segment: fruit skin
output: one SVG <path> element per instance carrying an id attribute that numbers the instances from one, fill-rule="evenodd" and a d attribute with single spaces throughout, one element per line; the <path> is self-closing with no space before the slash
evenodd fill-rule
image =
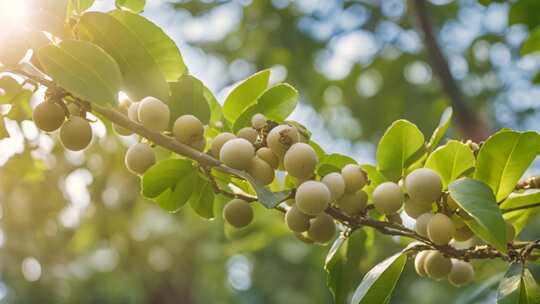
<path id="1" fill-rule="evenodd" d="M 418 252 L 415 258 L 414 264 L 415 270 L 419 276 L 424 277 L 427 275 L 427 274 L 425 270 L 425 259 L 427 255 L 432 251 L 429 250 L 423 250 L 425 251 Z"/>
<path id="2" fill-rule="evenodd" d="M 78 151 L 82 150 L 87 147 L 90 143 L 92 139 L 92 130 L 89 122 L 82 118 L 77 116 L 71 116 L 62 126 L 60 130 L 60 138 L 63 145 L 66 149 L 74 151 Z"/>
<path id="3" fill-rule="evenodd" d="M 173 125 L 173 135 L 175 139 L 182 143 L 190 145 L 197 142 L 200 142 L 204 135 L 204 127 L 201 121 L 196 117 L 192 115 L 182 115 L 176 119 Z"/>
<path id="4" fill-rule="evenodd" d="M 322 182 L 327 186 L 331 193 L 331 198 L 334 203 L 338 200 L 344 195 L 345 191 L 345 182 L 343 177 L 339 173 L 335 172 L 326 175 L 322 178 L 321 182 Z"/>
<path id="5" fill-rule="evenodd" d="M 247 226 L 252 222 L 253 218 L 253 211 L 249 203 L 240 199 L 233 199 L 226 204 L 223 210 L 223 217 L 228 223 L 237 228 L 241 228 Z"/>
<path id="6" fill-rule="evenodd" d="M 243 138 L 247 140 L 253 144 L 257 141 L 258 136 L 258 132 L 253 128 L 249 127 L 246 127 L 241 129 L 237 132 L 237 136 L 240 138 Z"/>
<path id="7" fill-rule="evenodd" d="M 447 215 L 440 213 L 436 213 L 430 220 L 427 226 L 427 233 L 430 240 L 434 243 L 438 245 L 444 245 L 448 244 L 454 235 L 456 230 L 453 222 Z"/>
<path id="8" fill-rule="evenodd" d="M 267 145 L 275 155 L 279 158 L 283 157 L 288 149 L 294 144 L 297 143 L 299 138 L 297 129 L 295 127 L 287 125 L 279 125 L 274 128 L 268 133 L 267 138 Z"/>
<path id="9" fill-rule="evenodd" d="M 146 144 L 142 143 L 137 143 L 128 149 L 125 155 L 125 164 L 128 170 L 135 174 L 144 174 L 150 167 L 154 165 L 156 161 L 154 152 L 150 146 Z"/>
<path id="10" fill-rule="evenodd" d="M 258 113 L 254 115 L 253 115 L 251 120 L 251 124 L 254 129 L 261 129 L 265 127 L 267 123 L 267 119 L 263 114 L 259 113 Z"/>
<path id="11" fill-rule="evenodd" d="M 420 203 L 409 199 L 404 202 L 404 209 L 408 216 L 412 218 L 417 218 L 421 215 L 430 211 L 431 211 L 432 207 L 431 203 Z"/>
<path id="12" fill-rule="evenodd" d="M 427 237 L 427 228 L 428 224 L 433 216 L 434 215 L 430 213 L 426 213 L 419 216 L 416 220 L 415 227 L 415 231 L 422 236 Z"/>
<path id="13" fill-rule="evenodd" d="M 170 111 L 167 105 L 160 100 L 156 98 L 152 97 L 146 97 L 140 101 L 138 108 L 138 119 L 141 124 L 148 129 L 155 132 L 161 132 L 167 129 L 169 125 L 170 115 Z"/>
<path id="14" fill-rule="evenodd" d="M 317 163 L 317 157 L 316 153 L 313 148 L 309 145 L 304 143 L 296 143 L 291 146 L 284 156 L 284 166 L 287 172 L 294 177 L 302 179 L 306 179 L 312 177 Z"/>
<path id="15" fill-rule="evenodd" d="M 469 283 L 473 280 L 474 276 L 474 270 L 471 264 L 463 261 L 457 260 L 452 260 L 452 269 L 448 277 L 448 281 L 453 285 L 457 287 L 465 285 Z"/>
<path id="16" fill-rule="evenodd" d="M 436 280 L 441 279 L 448 275 L 452 269 L 452 264 L 451 260 L 443 256 L 443 254 L 438 251 L 431 251 L 425 258 L 424 267 L 426 272 L 429 277 Z"/>
<path id="17" fill-rule="evenodd" d="M 310 217 L 298 210 L 297 206 L 293 205 L 285 214 L 285 221 L 289 229 L 292 231 L 300 233 L 304 232 L 308 230 L 310 226 Z"/>
<path id="18" fill-rule="evenodd" d="M 366 208 L 367 204 L 368 197 L 366 192 L 362 191 L 359 191 L 353 194 L 349 193 L 345 193 L 340 200 L 337 201 L 337 206 L 346 214 L 350 216 L 354 216 L 362 211 Z"/>
<path id="19" fill-rule="evenodd" d="M 240 138 L 236 138 L 226 142 L 222 147 L 220 151 L 220 160 L 226 165 L 232 168 L 240 170 L 247 170 L 251 164 L 251 159 L 255 156 L 255 151 L 253 145 L 248 141 L 244 139 Z"/>
<path id="20" fill-rule="evenodd" d="M 410 173 L 405 179 L 405 187 L 410 197 L 414 200 L 419 202 L 423 202 L 430 203 L 435 201 L 439 199 L 442 193 L 442 182 L 440 177 L 438 173 L 431 169 L 427 168 L 419 168 Z"/>
<path id="21" fill-rule="evenodd" d="M 237 137 L 233 134 L 228 132 L 224 132 L 217 135 L 212 141 L 210 151 L 212 155 L 216 158 L 220 158 L 220 151 L 223 145 L 228 141 Z"/>
<path id="22" fill-rule="evenodd" d="M 304 214 L 315 216 L 323 212 L 327 207 L 330 201 L 331 197 L 330 190 L 323 183 L 316 181 L 306 181 L 300 185 L 297 189 L 295 196 L 296 205 Z"/>
<path id="23" fill-rule="evenodd" d="M 138 113 L 140 102 L 133 102 L 128 108 L 127 115 L 129 119 L 135 122 L 140 123 L 138 116 Z"/>
<path id="24" fill-rule="evenodd" d="M 384 182 L 376 187 L 373 193 L 373 202 L 376 210 L 383 214 L 392 214 L 397 212 L 401 208 L 403 200 L 403 194 L 400 187 L 396 183 L 390 182 Z"/>
<path id="25" fill-rule="evenodd" d="M 307 244 L 313 244 L 314 242 L 307 234 L 307 232 L 300 233 L 296 232 L 294 234 L 296 238 L 303 242 Z"/>
<path id="26" fill-rule="evenodd" d="M 366 185 L 367 181 L 367 176 L 365 172 L 357 165 L 351 164 L 347 164 L 342 168 L 341 173 L 344 179 L 346 187 L 346 192 L 354 193 L 362 189 Z"/>
<path id="27" fill-rule="evenodd" d="M 59 104 L 52 102 L 46 101 L 39 104 L 34 108 L 33 113 L 33 120 L 37 127 L 42 130 L 47 132 L 51 132 L 56 130 L 61 127 L 65 119 L 65 113 L 63 108 Z"/>
<path id="28" fill-rule="evenodd" d="M 336 231 L 336 227 L 332 217 L 324 213 L 322 213 L 310 220 L 310 226 L 307 232 L 308 237 L 318 243 L 324 244 L 331 240 L 334 236 Z"/>
<path id="29" fill-rule="evenodd" d="M 279 160 L 277 156 L 268 148 L 266 147 L 262 147 L 256 151 L 256 155 L 260 158 L 266 162 L 275 170 L 279 167 Z"/>
<path id="30" fill-rule="evenodd" d="M 456 230 L 456 231 L 454 234 L 454 240 L 457 241 L 461 242 L 466 241 L 470 239 L 474 236 L 474 234 L 470 229 L 469 227 L 465 226 L 462 227 Z"/>
<path id="31" fill-rule="evenodd" d="M 263 160 L 256 156 L 252 158 L 250 166 L 247 172 L 258 181 L 264 185 L 269 185 L 273 181 L 275 176 L 274 171 L 270 165 Z"/>

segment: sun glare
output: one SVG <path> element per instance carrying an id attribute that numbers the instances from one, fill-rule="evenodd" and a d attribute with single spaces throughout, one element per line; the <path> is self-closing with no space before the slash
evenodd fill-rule
<path id="1" fill-rule="evenodd" d="M 24 26 L 27 22 L 27 4 L 28 0 L 0 0 L 0 24 L 3 28 L 7 26 L 10 27 L 17 27 Z"/>

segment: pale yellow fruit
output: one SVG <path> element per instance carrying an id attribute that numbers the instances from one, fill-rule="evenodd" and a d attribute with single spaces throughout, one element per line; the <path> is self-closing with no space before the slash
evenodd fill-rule
<path id="1" fill-rule="evenodd" d="M 263 114 L 259 113 L 256 114 L 252 116 L 251 123 L 252 127 L 256 129 L 260 129 L 264 128 L 267 124 L 267 119 Z"/>
<path id="2" fill-rule="evenodd" d="M 331 199 L 334 203 L 335 202 L 341 198 L 344 194 L 345 192 L 345 183 L 344 179 L 341 175 L 340 173 L 334 172 L 326 175 L 322 178 L 321 182 L 322 182 L 327 186 L 331 193 Z"/>
<path id="3" fill-rule="evenodd" d="M 182 115 L 176 119 L 173 125 L 173 135 L 175 139 L 182 143 L 189 145 L 193 143 L 198 142 L 204 137 L 204 126 L 200 120 L 196 117 L 192 115 Z"/>
<path id="4" fill-rule="evenodd" d="M 301 212 L 296 206 L 293 206 L 286 212 L 285 217 L 285 221 L 289 229 L 295 232 L 299 232 L 300 233 L 308 230 L 310 225 L 310 217 L 307 215 Z"/>
<path id="5" fill-rule="evenodd" d="M 324 213 L 323 213 L 310 220 L 310 226 L 307 232 L 308 237 L 316 242 L 323 244 L 329 242 L 334 236 L 336 231 L 336 227 L 332 217 Z"/>
<path id="6" fill-rule="evenodd" d="M 423 214 L 431 211 L 432 207 L 431 203 L 420 203 L 409 199 L 404 202 L 404 210 L 409 217 L 413 218 L 417 218 L 421 215 Z"/>
<path id="7" fill-rule="evenodd" d="M 251 161 L 255 154 L 254 146 L 248 141 L 244 139 L 240 138 L 236 138 L 226 142 L 222 147 L 220 151 L 220 160 L 226 165 L 232 168 L 240 170 L 247 170 L 251 164 Z"/>
<path id="8" fill-rule="evenodd" d="M 125 155 L 125 164 L 128 170 L 135 174 L 144 174 L 150 167 L 154 165 L 156 161 L 154 152 L 150 146 L 146 144 L 142 143 L 137 143 L 128 149 Z"/>
<path id="9" fill-rule="evenodd" d="M 453 237 L 455 241 L 457 241 L 461 242 L 466 241 L 470 239 L 474 236 L 474 234 L 470 229 L 469 227 L 465 226 L 462 227 L 456 230 L 456 231 Z"/>
<path id="10" fill-rule="evenodd" d="M 223 218 L 231 225 L 237 228 L 241 228 L 247 226 L 252 222 L 253 218 L 253 212 L 252 208 L 249 203 L 240 199 L 233 199 L 226 204 L 223 210 Z"/>
<path id="11" fill-rule="evenodd" d="M 425 269 L 425 259 L 427 255 L 432 251 L 429 250 L 423 250 L 425 251 L 418 252 L 415 258 L 414 264 L 415 270 L 418 275 L 422 277 L 424 277 L 427 275 Z"/>
<path id="12" fill-rule="evenodd" d="M 474 271 L 473 266 L 469 263 L 463 261 L 457 260 L 453 260 L 452 266 L 452 270 L 448 276 L 448 281 L 453 285 L 457 287 L 465 285 L 473 281 L 474 275 Z"/>
<path id="13" fill-rule="evenodd" d="M 297 189 L 295 197 L 296 206 L 304 213 L 308 215 L 317 215 L 321 213 L 327 208 L 331 198 L 330 192 L 326 185 L 320 182 L 314 181 L 306 181 L 300 185 Z"/>
<path id="14" fill-rule="evenodd" d="M 294 144 L 297 143 L 299 138 L 297 129 L 295 127 L 287 125 L 279 125 L 274 128 L 268 133 L 267 138 L 267 146 L 271 149 L 273 153 L 279 157 L 283 157 L 288 149 Z"/>
<path id="15" fill-rule="evenodd" d="M 441 279 L 447 276 L 451 272 L 452 268 L 452 263 L 450 259 L 443 256 L 443 254 L 438 251 L 430 251 L 425 258 L 424 267 L 426 272 L 429 277 L 436 280 Z"/>
<path id="16" fill-rule="evenodd" d="M 34 108 L 33 113 L 33 120 L 36 126 L 40 129 L 47 132 L 51 132 L 56 130 L 61 127 L 65 119 L 65 113 L 63 108 L 59 104 L 52 102 L 46 101 L 39 104 Z"/>
<path id="17" fill-rule="evenodd" d="M 220 158 L 220 151 L 223 145 L 228 141 L 237 137 L 233 134 L 228 132 L 224 132 L 217 135 L 212 141 L 211 147 L 210 150 L 211 154 L 216 158 Z"/>
<path id="18" fill-rule="evenodd" d="M 421 215 L 416 219 L 415 226 L 415 231 L 420 235 L 428 238 L 427 229 L 428 224 L 433 216 L 434 215 L 430 213 L 426 213 Z"/>
<path id="19" fill-rule="evenodd" d="M 317 157 L 316 153 L 313 148 L 309 145 L 304 143 L 294 143 L 286 153 L 284 157 L 284 165 L 285 169 L 291 176 L 302 179 L 306 179 L 312 177 L 317 163 Z"/>
<path id="20" fill-rule="evenodd" d="M 273 168 L 263 160 L 256 156 L 251 159 L 251 164 L 247 172 L 258 181 L 264 185 L 269 185 L 274 179 L 275 174 Z"/>
<path id="21" fill-rule="evenodd" d="M 403 194 L 400 187 L 396 183 L 390 182 L 386 182 L 381 184 L 376 187 L 373 193 L 373 202 L 375 209 L 379 212 L 383 214 L 390 214 L 395 213 L 401 208 L 403 200 Z"/>
<path id="22" fill-rule="evenodd" d="M 71 116 L 62 126 L 60 130 L 60 139 L 63 145 L 66 149 L 74 151 L 78 151 L 82 150 L 87 147 L 90 143 L 92 139 L 92 130 L 89 122 L 82 118 L 77 116 Z"/>
<path id="23" fill-rule="evenodd" d="M 341 173 L 344 179 L 346 187 L 346 191 L 349 192 L 354 193 L 362 189 L 366 185 L 367 181 L 367 177 L 366 173 L 362 170 L 360 166 L 352 164 L 347 164 L 342 168 Z"/>
<path id="24" fill-rule="evenodd" d="M 134 102 L 136 103 L 132 103 L 128 108 L 127 115 L 129 119 L 135 122 L 140 123 L 138 116 L 138 112 L 140 103 L 138 102 Z"/>
<path id="25" fill-rule="evenodd" d="M 427 233 L 430 240 L 434 243 L 438 245 L 444 245 L 448 244 L 453 237 L 456 231 L 453 221 L 446 215 L 441 213 L 436 213 L 431 219 L 428 224 L 427 229 Z"/>
<path id="26" fill-rule="evenodd" d="M 257 141 L 258 136 L 258 132 L 253 128 L 251 127 L 247 127 L 240 129 L 237 133 L 237 137 L 246 139 L 247 140 L 253 144 Z"/>
<path id="27" fill-rule="evenodd" d="M 421 168 L 415 170 L 408 175 L 405 180 L 405 187 L 410 198 L 416 201 L 421 202 L 433 202 L 439 199 L 442 193 L 442 182 L 440 177 L 438 173 L 431 169 L 427 168 Z"/>
<path id="28" fill-rule="evenodd" d="M 516 232 L 514 227 L 513 224 L 508 221 L 506 221 L 506 231 L 507 241 L 508 243 L 512 243 L 515 237 Z"/>
<path id="29" fill-rule="evenodd" d="M 346 214 L 352 216 L 358 214 L 366 208 L 367 204 L 368 197 L 366 192 L 362 191 L 359 191 L 353 194 L 351 193 L 345 193 L 337 202 L 337 206 Z"/>
<path id="30" fill-rule="evenodd" d="M 269 164 L 274 170 L 278 169 L 279 165 L 279 160 L 277 156 L 268 148 L 266 147 L 262 147 L 256 151 L 256 155 L 263 160 Z"/>
<path id="31" fill-rule="evenodd" d="M 203 152 L 206 146 L 206 139 L 203 137 L 198 140 L 189 144 L 190 147 L 200 152 Z"/>
<path id="32" fill-rule="evenodd" d="M 168 106 L 164 103 L 158 99 L 153 97 L 146 97 L 139 102 L 138 111 L 138 119 L 141 124 L 146 128 L 152 131 L 157 132 L 161 132 L 167 129 L 169 125 L 170 115 L 170 111 Z"/>

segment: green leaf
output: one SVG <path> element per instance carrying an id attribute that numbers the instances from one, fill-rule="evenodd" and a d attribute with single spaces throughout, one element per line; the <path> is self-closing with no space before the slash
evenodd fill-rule
<path id="1" fill-rule="evenodd" d="M 223 111 L 224 117 L 231 122 L 235 122 L 238 117 L 251 105 L 256 102 L 256 100 L 267 88 L 271 70 L 267 69 L 254 74 L 237 85 L 229 94 L 224 102 Z"/>
<path id="2" fill-rule="evenodd" d="M 9 76 L 4 76 L 0 78 L 0 104 L 12 104 L 14 99 L 18 96 L 23 89 L 23 87 L 18 81 L 13 78 Z"/>
<path id="3" fill-rule="evenodd" d="M 503 213 L 503 217 L 507 222 L 511 223 L 514 228 L 516 236 L 520 234 L 521 232 L 525 227 L 532 213 L 532 210 L 528 209 L 521 209 L 523 210 L 519 210 L 508 212 Z"/>
<path id="4" fill-rule="evenodd" d="M 39 49 L 37 54 L 40 62 L 47 74 L 53 78 L 59 85 L 74 95 L 85 100 L 102 105 L 107 103 L 115 106 L 122 81 L 121 73 L 114 59 L 97 46 L 89 42 L 70 40 L 65 40 L 57 46 L 51 45 Z"/>
<path id="5" fill-rule="evenodd" d="M 430 168 L 438 172 L 442 179 L 444 188 L 446 188 L 449 183 L 469 173 L 474 169 L 475 161 L 475 156 L 471 149 L 465 144 L 455 140 L 451 140 L 445 145 L 438 148 L 432 153 L 431 153 L 426 162 L 425 167 Z"/>
<path id="6" fill-rule="evenodd" d="M 73 11 L 78 14 L 80 14 L 87 10 L 88 9 L 94 4 L 95 0 L 70 0 L 69 4 L 71 8 L 70 13 Z"/>
<path id="7" fill-rule="evenodd" d="M 522 297 L 526 302 L 524 303 L 531 304 L 540 304 L 540 287 L 537 283 L 535 279 L 532 275 L 529 269 L 525 269 L 522 275 L 522 293 L 523 291 Z"/>
<path id="8" fill-rule="evenodd" d="M 529 54 L 540 51 L 540 27 L 538 28 L 537 28 L 529 35 L 527 39 L 524 43 L 521 49 L 521 55 L 524 56 L 528 54 Z"/>
<path id="9" fill-rule="evenodd" d="M 540 135 L 535 132 L 526 132 L 522 133 L 513 131 L 504 130 L 497 133 L 488 138 L 480 150 L 477 157 L 477 168 L 475 174 L 475 178 L 484 182 L 489 185 L 495 194 L 497 202 L 505 199 L 514 189 L 519 180 L 535 158 L 540 150 Z"/>
<path id="10" fill-rule="evenodd" d="M 449 191 L 452 198 L 456 201 L 458 205 L 470 215 L 472 219 L 463 218 L 466 223 L 476 235 L 502 252 L 506 252 L 506 225 L 491 189 L 487 185 L 480 181 L 468 178 L 464 178 L 453 182 L 449 186 Z"/>
<path id="11" fill-rule="evenodd" d="M 148 198 L 155 198 L 170 188 L 174 188 L 182 176 L 188 175 L 196 170 L 191 161 L 183 159 L 167 159 L 157 163 L 146 171 L 142 178 L 142 195 Z"/>
<path id="12" fill-rule="evenodd" d="M 354 304 L 385 304 L 390 301 L 391 295 L 403 270 L 408 257 L 402 251 L 388 258 L 374 267 L 367 273 L 354 293 L 351 303 Z"/>
<path id="13" fill-rule="evenodd" d="M 174 213 L 180 210 L 191 197 L 196 185 L 197 181 L 197 172 L 193 169 L 181 176 L 177 176 L 178 180 L 174 186 L 169 188 L 158 196 L 156 199 L 156 201 L 161 208 L 169 212 Z"/>
<path id="14" fill-rule="evenodd" d="M 176 82 L 170 84 L 171 90 L 171 97 L 169 102 L 169 106 L 171 113 L 171 125 L 180 116 L 187 114 L 193 115 L 200 119 L 206 125 L 210 120 L 210 109 L 209 102 L 206 95 L 204 94 L 205 88 L 202 82 L 194 77 L 189 75 L 184 75 Z"/>
<path id="15" fill-rule="evenodd" d="M 508 18 L 509 25 L 519 24 L 517 23 L 525 24 L 531 30 L 540 24 L 540 16 L 534 12 L 540 11 L 540 2 L 536 0 L 522 0 L 518 1 L 515 1 L 511 6 L 509 11 Z"/>
<path id="16" fill-rule="evenodd" d="M 137 18 L 138 22 L 132 27 L 128 27 L 120 20 L 108 14 L 97 12 L 87 12 L 81 18 L 78 29 L 81 33 L 81 37 L 91 41 L 97 44 L 110 54 L 117 62 L 124 77 L 123 89 L 129 97 L 135 100 L 139 100 L 147 96 L 153 96 L 165 102 L 169 99 L 169 88 L 167 80 L 158 63 L 157 53 L 152 53 L 148 47 L 151 43 L 148 39 L 155 39 L 156 43 L 162 42 L 167 39 L 159 35 L 153 38 L 149 36 L 147 28 L 149 23 L 141 21 L 142 19 Z M 163 58 L 159 60 L 163 63 Z"/>
<path id="17" fill-rule="evenodd" d="M 501 208 L 504 209 L 519 207 L 528 205 L 540 202 L 540 190 L 533 189 L 524 191 L 523 193 L 513 193 L 501 204 Z"/>
<path id="18" fill-rule="evenodd" d="M 450 125 L 452 119 L 453 113 L 453 109 L 449 107 L 444 110 L 444 111 L 441 116 L 440 121 L 438 126 L 434 131 L 427 145 L 427 149 L 429 152 L 434 150 L 439 144 L 445 135 Z"/>
<path id="19" fill-rule="evenodd" d="M 417 126 L 406 120 L 398 120 L 393 123 L 386 131 L 379 142 L 376 153 L 376 157 L 379 171 L 390 180 L 397 181 L 404 173 L 408 167 L 421 157 L 425 152 L 424 136 Z"/>
<path id="20" fill-rule="evenodd" d="M 198 177 L 197 182 L 194 186 L 193 190 L 193 194 L 189 201 L 190 205 L 195 212 L 200 216 L 207 219 L 210 219 L 214 217 L 213 207 L 214 201 L 214 194 L 212 186 L 210 181 L 200 176 Z"/>
<path id="21" fill-rule="evenodd" d="M 324 176 L 330 173 L 335 172 L 340 172 L 343 167 L 348 164 L 354 164 L 358 163 L 355 160 L 348 156 L 335 153 L 324 156 L 321 160 L 320 158 L 316 171 L 319 176 Z"/>
<path id="22" fill-rule="evenodd" d="M 310 139 L 309 144 L 315 151 L 318 158 L 319 159 L 323 159 L 326 155 L 326 153 L 320 145 L 315 142 L 311 140 Z"/>
<path id="23" fill-rule="evenodd" d="M 117 7 L 121 9 L 128 10 L 134 13 L 139 13 L 144 10 L 146 0 L 116 0 L 115 3 Z"/>
<path id="24" fill-rule="evenodd" d="M 5 125 L 5 121 L 4 117 L 0 115 L 0 139 L 8 138 L 9 136 L 9 134 L 7 130 Z"/>
<path id="25" fill-rule="evenodd" d="M 371 183 L 370 182 L 370 186 L 376 187 L 376 186 L 387 181 L 384 175 L 378 171 L 376 167 L 372 165 L 368 164 L 364 164 L 360 166 L 367 174 Z"/>
<path id="26" fill-rule="evenodd" d="M 523 264 L 518 263 L 511 264 L 504 277 L 501 281 L 498 288 L 497 293 L 497 304 L 515 304 L 524 303 L 520 301 L 521 295 L 521 279 L 523 271 Z"/>

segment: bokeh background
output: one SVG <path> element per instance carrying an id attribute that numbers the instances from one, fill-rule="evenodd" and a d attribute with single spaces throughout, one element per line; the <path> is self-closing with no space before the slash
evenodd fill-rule
<path id="1" fill-rule="evenodd" d="M 176 214 L 168 214 L 139 196 L 139 181 L 123 167 L 123 152 L 135 138 L 121 138 L 109 132 L 102 123 L 94 123 L 94 145 L 82 154 L 64 151 L 52 135 L 41 134 L 30 121 L 19 123 L 6 121 L 10 137 L 0 142 L 0 303 L 331 303 L 323 266 L 328 247 L 307 245 L 295 239 L 284 227 L 280 213 L 257 208 L 255 222 L 248 229 L 237 231 L 228 228 L 219 217 L 211 221 L 200 219 L 188 208 Z M 178 43 L 191 73 L 202 80 L 222 100 L 234 83 L 261 69 L 272 68 L 272 81 L 287 81 L 299 89 L 303 101 L 292 117 L 310 128 L 316 141 L 327 151 L 348 154 L 363 163 L 374 163 L 375 145 L 387 126 L 397 118 L 406 118 L 417 124 L 428 136 L 435 127 L 444 108 L 455 103 L 439 81 L 436 67 L 432 65 L 413 1 L 399 0 L 248 0 L 226 1 L 198 0 L 148 0 L 144 15 L 160 26 Z M 540 54 L 519 55 L 521 46 L 540 22 L 538 1 L 532 0 L 504 1 L 429 0 L 425 7 L 434 33 L 447 60 L 451 76 L 468 115 L 476 119 L 474 127 L 492 131 L 502 127 L 540 131 Z M 478 274 L 474 285 L 459 289 L 417 277 L 409 264 L 397 287 L 391 303 L 493 303 L 497 279 L 506 266 L 496 260 L 474 264 Z M 398 240 L 365 230 L 364 256 L 356 277 L 350 279 L 353 287 L 372 266 L 401 248 Z M 0 0 L 0 23 L 6 20 L 25 21 L 25 0 Z M 533 216 L 528 227 L 520 234 L 522 239 L 540 238 L 540 220 Z M 114 8 L 113 0 L 97 0 L 91 10 L 107 11 Z M 470 129 L 462 129 L 459 122 L 451 130 L 452 136 L 471 136 Z M 539 174 L 540 168 L 537 163 L 528 173 Z M 40 95 L 36 93 L 31 104 L 39 103 Z M 220 214 L 221 205 L 217 205 L 215 214 Z"/>

